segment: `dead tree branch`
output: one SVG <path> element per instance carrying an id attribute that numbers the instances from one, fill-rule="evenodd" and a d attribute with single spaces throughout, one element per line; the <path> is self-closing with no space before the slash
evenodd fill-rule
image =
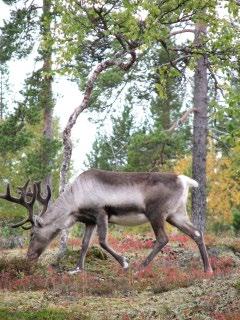
<path id="1" fill-rule="evenodd" d="M 176 121 L 175 121 L 169 129 L 165 130 L 165 132 L 170 133 L 171 133 L 177 129 L 178 127 L 186 122 L 192 112 L 196 111 L 196 109 L 194 108 L 192 108 L 188 110 Z"/>
<path id="2" fill-rule="evenodd" d="M 180 34 L 187 33 L 193 33 L 196 31 L 193 29 L 181 29 L 183 30 L 178 30 L 174 31 L 169 34 L 170 37 L 173 36 Z"/>
<path id="3" fill-rule="evenodd" d="M 220 91 L 223 98 L 225 97 L 224 91 L 221 87 L 218 81 L 217 77 L 214 72 L 212 68 L 210 63 L 208 62 L 207 66 L 210 73 L 212 80 L 213 78 L 215 89 L 215 99 L 217 95 L 217 91 L 219 90 Z"/>
<path id="4" fill-rule="evenodd" d="M 136 52 L 133 50 L 129 52 L 131 56 L 129 61 L 125 62 L 118 60 L 109 59 L 102 62 L 98 64 L 88 79 L 82 101 L 78 107 L 74 111 L 71 115 L 63 132 L 63 160 L 60 173 L 60 193 L 63 192 L 67 183 L 67 174 L 69 169 L 72 152 L 72 148 L 71 133 L 72 129 L 76 122 L 78 117 L 83 111 L 89 107 L 89 103 L 92 92 L 96 81 L 99 75 L 104 71 L 111 67 L 117 67 L 125 71 L 129 70 L 136 60 Z"/>

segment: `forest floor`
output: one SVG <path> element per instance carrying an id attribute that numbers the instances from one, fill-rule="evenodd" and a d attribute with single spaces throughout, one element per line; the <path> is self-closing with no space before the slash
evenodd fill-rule
<path id="1" fill-rule="evenodd" d="M 169 243 L 148 268 L 141 272 L 136 273 L 135 269 L 137 265 L 149 251 L 153 243 L 150 236 L 145 238 L 134 235 L 123 234 L 120 240 L 110 236 L 110 242 L 114 248 L 129 258 L 132 267 L 127 271 L 123 271 L 113 259 L 109 257 L 94 244 L 89 251 L 86 262 L 86 272 L 70 275 L 66 272 L 75 265 L 79 255 L 80 239 L 70 239 L 68 255 L 54 268 L 49 265 L 54 262 L 57 250 L 57 242 L 53 243 L 44 254 L 36 266 L 29 265 L 24 258 L 26 248 L 21 249 L 1 250 L 0 265 L 0 320 L 101 320 L 113 319 L 128 320 L 132 319 L 139 320 L 154 319 L 201 320 L 205 319 L 224 320 L 233 320 L 240 319 L 240 238 L 206 236 L 206 240 L 209 254 L 214 271 L 214 276 L 206 276 L 202 271 L 202 265 L 196 245 L 188 237 L 176 234 L 171 236 Z"/>

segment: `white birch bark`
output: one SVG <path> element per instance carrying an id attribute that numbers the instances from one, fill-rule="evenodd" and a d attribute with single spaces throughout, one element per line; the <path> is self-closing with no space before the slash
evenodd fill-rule
<path id="1" fill-rule="evenodd" d="M 134 50 L 130 52 L 131 57 L 129 61 L 125 63 L 121 61 L 111 59 L 102 62 L 98 64 L 90 76 L 87 82 L 86 87 L 83 98 L 80 104 L 73 112 L 69 118 L 66 126 L 63 132 L 63 160 L 61 168 L 60 177 L 60 193 L 64 191 L 65 187 L 67 184 L 67 176 L 69 169 L 71 158 L 72 152 L 72 148 L 71 133 L 72 129 L 75 124 L 78 117 L 83 111 L 89 107 L 89 101 L 93 90 L 94 84 L 99 75 L 104 71 L 109 68 L 114 66 L 118 67 L 123 70 L 127 71 L 133 65 L 136 60 L 136 54 Z"/>
<path id="2" fill-rule="evenodd" d="M 89 107 L 89 102 L 94 86 L 95 82 L 100 74 L 104 71 L 111 67 L 117 67 L 122 70 L 128 71 L 136 60 L 136 54 L 135 50 L 129 51 L 130 58 L 127 62 L 123 62 L 117 58 L 121 56 L 120 52 L 117 57 L 116 60 L 110 59 L 102 62 L 98 64 L 89 77 L 82 100 L 80 104 L 73 112 L 69 118 L 66 126 L 63 132 L 63 160 L 60 173 L 60 188 L 59 192 L 62 193 L 66 186 L 68 181 L 67 179 L 71 160 L 72 152 L 72 144 L 71 135 L 72 129 L 76 122 L 78 117 L 83 111 Z M 63 256 L 66 251 L 67 247 L 68 231 L 64 229 L 61 234 L 59 253 L 59 256 Z"/>

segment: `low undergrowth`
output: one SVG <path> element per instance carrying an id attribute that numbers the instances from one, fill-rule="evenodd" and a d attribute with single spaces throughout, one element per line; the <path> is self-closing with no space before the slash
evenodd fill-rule
<path id="1" fill-rule="evenodd" d="M 119 267 L 117 263 L 107 256 L 99 247 L 93 246 L 87 257 L 87 266 L 88 272 L 83 272 L 72 276 L 65 271 L 73 267 L 78 259 L 79 251 L 75 250 L 69 250 L 67 255 L 59 264 L 57 268 L 53 268 L 45 264 L 40 263 L 33 265 L 27 262 L 24 258 L 3 256 L 0 262 L 0 290 L 23 291 L 52 290 L 61 294 L 76 295 L 114 296 L 121 295 L 128 295 L 134 292 L 141 292 L 150 288 L 153 293 L 157 294 L 168 291 L 193 285 L 196 281 L 201 281 L 207 277 L 202 271 L 202 267 L 199 256 L 196 252 L 188 250 L 191 246 L 189 238 L 185 236 L 174 235 L 171 239 L 175 246 L 166 245 L 160 256 L 148 267 L 141 271 L 137 271 L 143 255 L 146 255 L 153 244 L 153 240 L 149 238 L 143 240 L 133 236 L 126 237 L 121 241 L 116 241 L 112 236 L 110 239 L 111 244 L 114 248 L 128 256 L 132 257 L 132 252 L 137 254 L 133 257 L 135 261 L 128 271 L 124 271 Z M 222 256 L 210 256 L 214 272 L 214 276 L 224 276 L 239 267 L 236 263 L 232 256 Z"/>
<path id="2" fill-rule="evenodd" d="M 20 311 L 14 310 L 16 311 L 10 311 L 7 309 L 0 309 L 0 319 L 3 320 L 56 320 L 86 320 L 90 319 L 89 316 L 84 315 L 84 314 L 69 312 L 58 310 L 48 309 L 36 311 Z"/>
<path id="3" fill-rule="evenodd" d="M 226 237 L 217 237 L 213 235 L 208 235 L 204 238 L 206 238 L 206 241 L 209 247 L 227 248 L 231 250 L 235 253 L 239 253 L 240 255 L 240 237 L 230 237 L 232 238 Z"/>
<path id="4" fill-rule="evenodd" d="M 240 259 L 238 253 L 238 239 L 221 239 L 207 236 L 207 244 L 214 275 L 209 277 L 202 271 L 202 264 L 197 246 L 187 236 L 176 234 L 171 236 L 168 244 L 149 266 L 142 271 L 138 271 L 140 264 L 148 254 L 154 242 L 150 234 L 144 236 L 124 235 L 120 240 L 110 236 L 108 241 L 115 250 L 120 252 L 130 260 L 130 270 L 125 271 L 95 243 L 89 251 L 86 260 L 86 272 L 70 275 L 67 270 L 74 268 L 79 258 L 79 251 L 80 243 L 79 239 L 71 239 L 69 243 L 69 249 L 65 257 L 53 265 L 56 248 L 56 242 L 51 246 L 36 265 L 32 265 L 23 258 L 24 250 L 3 250 L 0 261 L 0 319 L 7 320 L 62 320 L 106 320 L 110 319 L 125 320 L 182 320 L 235 320 L 240 319 L 240 279 L 238 275 L 240 270 Z"/>
<path id="5" fill-rule="evenodd" d="M 238 320 L 240 319 L 240 315 L 237 311 L 237 313 L 225 312 L 227 313 L 219 312 L 215 312 L 213 315 L 213 320 Z"/>
<path id="6" fill-rule="evenodd" d="M 240 294 L 240 278 L 239 276 L 239 280 L 236 282 L 235 287 L 238 292 L 239 296 Z"/>

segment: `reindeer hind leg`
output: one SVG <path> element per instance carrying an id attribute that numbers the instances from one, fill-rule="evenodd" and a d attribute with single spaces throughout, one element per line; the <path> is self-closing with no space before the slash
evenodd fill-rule
<path id="1" fill-rule="evenodd" d="M 167 218 L 167 222 L 176 227 L 181 231 L 186 234 L 193 239 L 196 243 L 199 249 L 203 263 L 205 272 L 210 274 L 213 273 L 210 263 L 209 258 L 203 236 L 202 232 L 195 227 L 191 222 L 185 213 L 183 214 L 176 214 L 172 215 Z"/>

